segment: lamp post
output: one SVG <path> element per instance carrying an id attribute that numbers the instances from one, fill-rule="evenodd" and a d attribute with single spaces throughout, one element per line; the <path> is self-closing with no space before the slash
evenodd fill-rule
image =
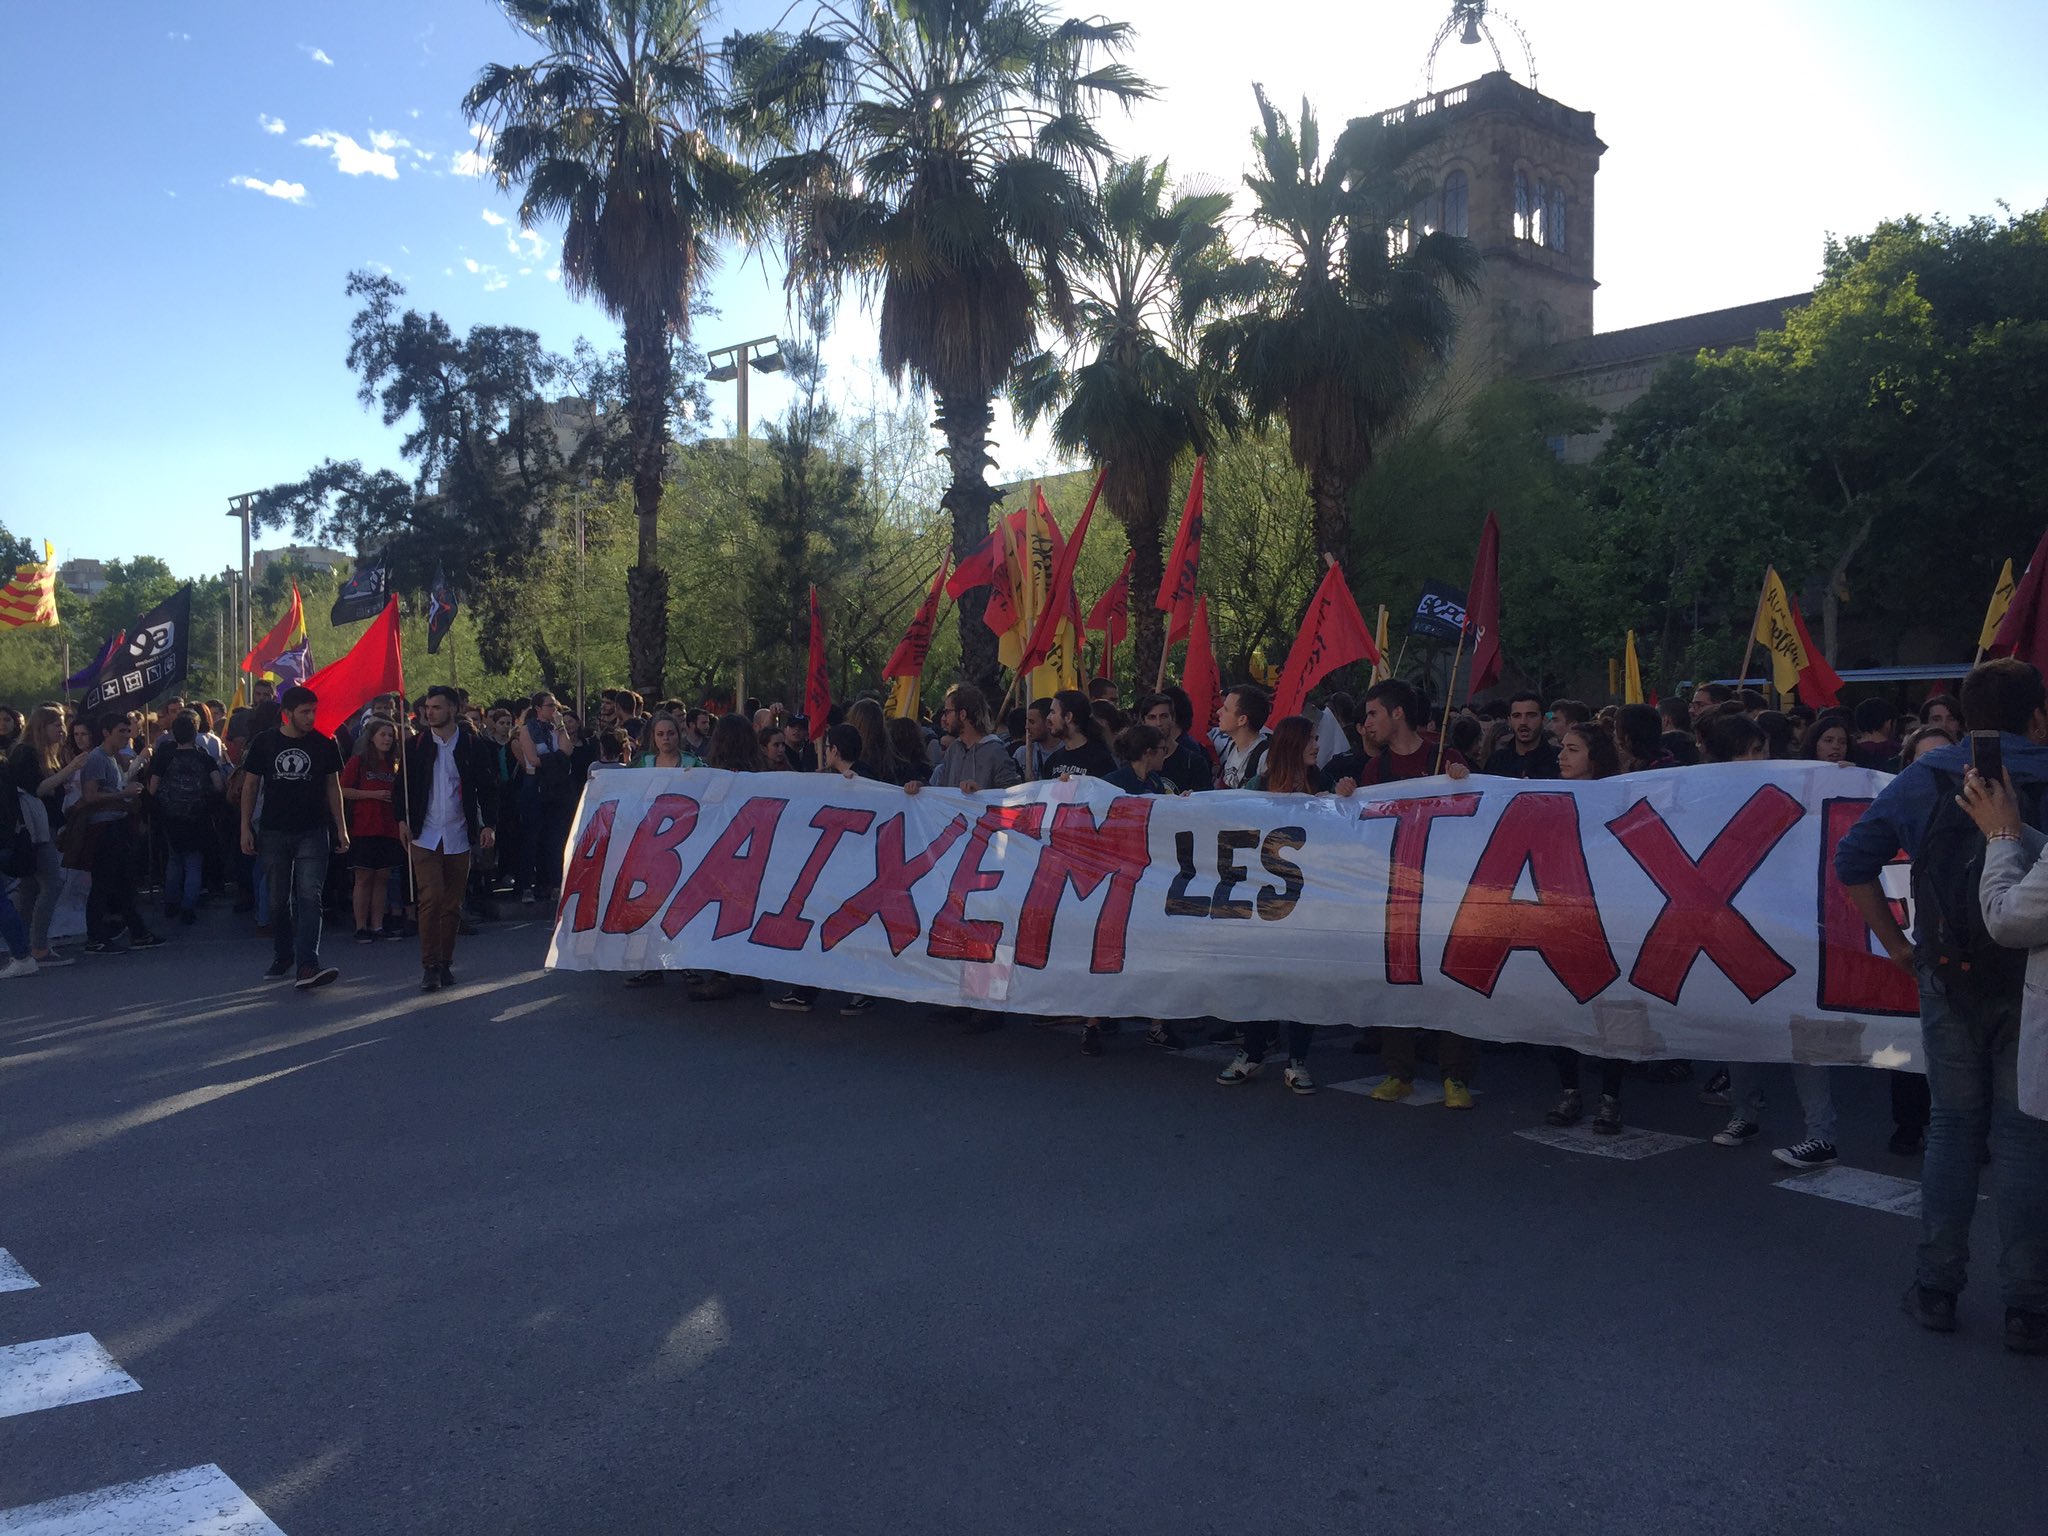
<path id="1" fill-rule="evenodd" d="M 705 375 L 708 382 L 737 382 L 737 410 L 738 434 L 744 445 L 749 436 L 748 391 L 748 368 L 764 373 L 782 372 L 786 366 L 778 337 L 770 335 L 706 353 L 707 361 L 713 363 Z"/>
<path id="2" fill-rule="evenodd" d="M 241 524 L 241 559 L 238 594 L 240 601 L 240 624 L 237 631 L 236 644 L 247 654 L 253 647 L 253 587 L 251 569 L 252 518 L 259 493 L 246 493 L 230 497 L 228 516 L 239 519 Z"/>

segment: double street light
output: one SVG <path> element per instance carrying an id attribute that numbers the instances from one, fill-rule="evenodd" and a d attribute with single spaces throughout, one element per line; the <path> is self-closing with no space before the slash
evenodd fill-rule
<path id="1" fill-rule="evenodd" d="M 737 382 L 737 412 L 738 434 L 744 443 L 749 434 L 748 391 L 748 369 L 766 374 L 784 371 L 786 364 L 778 337 L 771 335 L 707 352 L 707 361 L 712 364 L 706 375 L 707 382 Z"/>

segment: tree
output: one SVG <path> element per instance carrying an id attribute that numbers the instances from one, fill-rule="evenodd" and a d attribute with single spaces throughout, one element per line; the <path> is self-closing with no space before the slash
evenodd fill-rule
<path id="1" fill-rule="evenodd" d="M 734 39 L 731 52 L 741 111 L 753 137 L 780 150 L 762 166 L 760 185 L 784 203 L 792 285 L 854 283 L 879 301 L 880 362 L 893 382 L 908 376 L 932 392 L 951 476 L 944 500 L 957 559 L 986 538 L 994 495 L 986 480 L 994 397 L 1031 350 L 1041 318 L 1066 327 L 1076 318 L 1069 266 L 1089 244 L 1094 213 L 1085 175 L 1108 159 L 1109 146 L 1092 119 L 1098 104 L 1147 97 L 1150 88 L 1111 58 L 1127 47 L 1131 30 L 1122 23 L 1054 19 L 1031 0 L 896 0 L 888 5 L 822 6 L 802 34 L 762 33 Z M 996 683 L 996 640 L 981 621 L 988 591 L 977 588 L 958 607 L 963 668 L 984 686 Z"/>
<path id="2" fill-rule="evenodd" d="M 487 65 L 464 101 L 464 110 L 494 133 L 490 161 L 501 189 L 522 183 L 520 215 L 530 225 L 559 217 L 565 222 L 560 263 L 567 292 L 593 296 L 622 326 L 626 361 L 625 406 L 630 438 L 639 555 L 628 580 L 629 675 L 636 690 L 655 697 L 663 691 L 667 649 L 668 577 L 658 562 L 658 517 L 669 444 L 672 385 L 671 338 L 687 338 L 692 299 L 716 254 L 716 240 L 747 226 L 748 196 L 745 171 L 714 139 L 720 100 L 702 27 L 710 12 L 706 0 L 502 0 L 511 23 L 543 48 L 542 57 L 529 65 Z"/>
<path id="3" fill-rule="evenodd" d="M 0 523 L 0 585 L 4 585 L 18 567 L 25 564 L 40 564 L 42 560 L 42 548 L 40 542 L 30 537 L 12 535 L 4 523 Z"/>
<path id="4" fill-rule="evenodd" d="M 1304 100 L 1296 130 L 1255 85 L 1261 123 L 1252 140 L 1263 173 L 1243 178 L 1254 197 L 1251 220 L 1262 248 L 1186 288 L 1189 313 L 1211 313 L 1200 343 L 1204 361 L 1230 378 L 1252 413 L 1285 421 L 1294 462 L 1308 475 L 1317 551 L 1351 564 L 1350 496 L 1372 462 L 1375 449 L 1447 357 L 1456 326 L 1452 295 L 1476 293 L 1480 261 L 1476 247 L 1461 237 L 1412 229 L 1407 221 L 1422 192 L 1400 170 L 1430 130 L 1406 124 L 1390 127 L 1373 118 L 1352 121 L 1324 159 L 1315 112 Z"/>
<path id="5" fill-rule="evenodd" d="M 1151 601 L 1162 580 L 1162 532 L 1170 513 L 1170 480 L 1175 465 L 1188 452 L 1207 453 L 1213 444 L 1215 416 L 1203 378 L 1194 363 L 1191 333 L 1181 321 L 1180 289 L 1191 276 L 1220 264 L 1223 253 L 1219 222 L 1229 208 L 1229 194 L 1167 193 L 1167 164 L 1139 159 L 1114 165 L 1101 184 L 1099 241 L 1073 264 L 1078 345 L 1029 358 L 1011 382 L 1011 400 L 1026 427 L 1051 416 L 1053 441 L 1066 453 L 1084 455 L 1103 473 L 1103 501 L 1123 524 L 1135 556 L 1132 567 L 1134 670 L 1139 679 L 1155 677 L 1163 647 L 1163 618 Z"/>

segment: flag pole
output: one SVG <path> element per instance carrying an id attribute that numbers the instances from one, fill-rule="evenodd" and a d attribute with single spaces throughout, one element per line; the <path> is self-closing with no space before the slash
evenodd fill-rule
<path id="1" fill-rule="evenodd" d="M 1469 621 L 1468 615 L 1468 623 L 1461 626 L 1452 669 L 1446 684 L 1446 701 L 1440 734 L 1439 749 L 1434 772 L 1441 774 L 1448 740 L 1448 725 L 1454 702 L 1457 671 L 1461 662 Z"/>
<path id="2" fill-rule="evenodd" d="M 1738 691 L 1746 681 L 1748 669 L 1755 645 L 1756 630 L 1762 617 L 1765 594 L 1768 588 L 1771 567 L 1767 566 L 1766 575 L 1760 588 L 1758 601 L 1749 630 L 1748 641 L 1740 668 L 1737 675 L 1736 684 Z"/>

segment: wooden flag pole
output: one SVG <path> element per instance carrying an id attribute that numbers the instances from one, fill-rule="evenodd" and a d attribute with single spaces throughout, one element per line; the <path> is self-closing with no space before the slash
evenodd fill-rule
<path id="1" fill-rule="evenodd" d="M 1453 666 L 1446 685 L 1446 701 L 1440 734 L 1439 751 L 1434 771 L 1441 775 L 1448 739 L 1448 726 L 1454 699 L 1457 672 L 1462 659 L 1466 633 L 1469 628 L 1469 623 L 1460 628 L 1458 645 L 1454 657 Z"/>
<path id="2" fill-rule="evenodd" d="M 1755 633 L 1763 613 L 1764 595 L 1768 588 L 1771 567 L 1767 567 L 1766 575 L 1760 588 L 1758 601 L 1749 631 L 1748 640 L 1741 666 L 1737 674 L 1736 686 L 1739 690 L 1746 681 L 1748 669 L 1755 645 Z"/>

